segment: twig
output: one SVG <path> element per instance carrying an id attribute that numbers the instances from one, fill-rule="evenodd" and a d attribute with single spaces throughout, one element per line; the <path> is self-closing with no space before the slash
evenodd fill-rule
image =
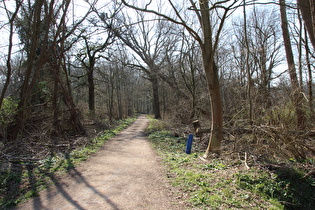
<path id="1" fill-rule="evenodd" d="M 309 172 L 302 177 L 305 178 L 312 176 L 315 176 L 315 170 L 313 170 Z"/>
<path id="2" fill-rule="evenodd" d="M 244 164 L 246 169 L 249 170 L 250 168 L 247 164 L 247 152 L 245 152 L 244 160 Z"/>
<path id="3" fill-rule="evenodd" d="M 247 152 L 245 152 L 244 159 L 245 160 L 242 160 L 239 153 L 238 154 L 240 161 L 244 163 L 246 171 L 247 170 L 251 169 L 250 168 L 247 163 Z"/>

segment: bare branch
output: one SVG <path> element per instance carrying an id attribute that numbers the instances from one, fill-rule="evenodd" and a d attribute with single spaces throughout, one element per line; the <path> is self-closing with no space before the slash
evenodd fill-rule
<path id="1" fill-rule="evenodd" d="M 181 21 L 178 21 L 166 15 L 153 10 L 149 10 L 144 8 L 140 8 L 133 5 L 128 4 L 125 0 L 122 0 L 123 4 L 131 8 L 139 11 L 151 13 L 164 18 L 164 19 L 180 25 L 186 28 L 189 33 L 200 43 L 202 43 L 202 40 L 196 31 L 195 31 L 191 28 L 183 21 L 182 20 L 183 19 L 179 16 L 180 17 Z M 171 6 L 174 7 L 174 5 Z M 179 13 L 177 16 L 178 17 Z"/>
<path id="2" fill-rule="evenodd" d="M 5 2 L 3 2 L 5 8 L 9 19 L 10 26 L 9 43 L 8 49 L 7 66 L 7 71 L 6 80 L 3 87 L 0 98 L 0 109 L 1 109 L 5 94 L 10 82 L 11 78 L 12 71 L 11 66 L 11 58 L 13 43 L 13 33 L 14 21 L 22 4 L 23 0 L 21 1 L 16 1 L 16 8 L 14 13 L 12 14 L 9 13 L 7 8 Z"/>

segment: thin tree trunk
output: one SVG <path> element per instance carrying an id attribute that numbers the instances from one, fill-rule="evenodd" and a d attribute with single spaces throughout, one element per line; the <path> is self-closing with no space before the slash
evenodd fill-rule
<path id="1" fill-rule="evenodd" d="M 244 3 L 243 9 L 244 25 L 244 35 L 246 51 L 246 70 L 248 82 L 247 83 L 247 89 L 249 108 L 249 113 L 248 111 L 250 123 L 251 124 L 253 123 L 253 119 L 252 108 L 253 106 L 251 94 L 251 74 L 249 64 L 249 58 L 250 52 L 248 40 L 247 33 L 247 19 L 246 15 L 245 0 Z"/>
<path id="2" fill-rule="evenodd" d="M 298 54 L 299 52 L 298 61 L 298 66 L 299 78 L 299 82 L 303 92 L 303 74 L 302 69 L 303 65 L 302 60 L 302 38 L 303 26 L 300 13 L 300 10 L 298 10 L 298 15 L 299 25 L 300 29 L 299 27 L 299 32 L 298 49 Z"/>
<path id="3" fill-rule="evenodd" d="M 54 86 L 52 102 L 53 116 L 53 121 L 52 126 L 53 124 L 53 129 L 51 133 L 52 138 L 56 137 L 59 132 L 59 122 L 58 118 L 60 113 L 59 114 L 58 99 L 58 93 L 59 87 L 57 78 L 54 74 Z M 54 68 L 54 66 L 52 70 L 52 71 L 56 71 L 55 74 L 59 75 L 59 67 Z"/>
<path id="4" fill-rule="evenodd" d="M 212 42 L 213 37 L 212 36 L 212 30 L 210 21 L 209 6 L 209 1 L 200 1 L 201 17 L 201 22 L 203 33 L 204 39 L 203 44 L 201 48 L 204 68 L 208 85 L 209 92 L 210 96 L 210 103 L 212 115 L 212 121 L 210 137 L 208 146 L 204 156 L 207 158 L 209 157 L 211 153 L 219 153 L 221 149 L 221 144 L 223 137 L 223 114 L 221 98 L 220 93 L 220 89 L 218 71 L 214 61 L 214 56 L 215 52 L 213 51 L 215 48 Z"/>
<path id="5" fill-rule="evenodd" d="M 308 73 L 308 85 L 309 103 L 309 107 L 311 114 L 311 118 L 314 118 L 313 98 L 312 81 L 312 73 L 310 61 L 309 54 L 309 49 L 308 38 L 306 28 L 304 28 L 305 38 L 305 50 L 306 58 Z"/>
<path id="6" fill-rule="evenodd" d="M 150 80 L 152 85 L 153 95 L 153 110 L 155 117 L 155 119 L 159 119 L 161 118 L 160 109 L 159 92 L 159 85 L 157 76 L 154 72 L 153 74 L 152 72 Z"/>
<path id="7" fill-rule="evenodd" d="M 300 10 L 301 10 L 302 17 L 305 23 L 309 36 L 309 37 L 314 48 L 315 48 L 315 5 L 313 0 L 297 0 L 298 5 Z"/>
<path id="8" fill-rule="evenodd" d="M 20 96 L 20 100 L 18 104 L 18 111 L 14 118 L 14 122 L 8 127 L 8 133 L 7 140 L 12 141 L 16 140 L 20 131 L 24 128 L 26 122 L 29 117 L 30 110 L 28 107 L 32 92 L 34 86 L 37 80 L 38 76 L 39 70 L 44 64 L 45 56 L 45 52 L 47 47 L 46 42 L 48 39 L 48 30 L 44 37 L 45 37 L 41 46 L 41 53 L 37 59 L 36 54 L 36 49 L 38 48 L 39 44 L 40 27 L 41 19 L 40 21 L 42 7 L 44 2 L 43 0 L 37 0 L 35 3 L 34 19 L 32 27 L 33 34 L 31 38 L 31 44 L 29 56 L 27 60 L 27 67 L 25 72 L 24 79 L 21 89 Z M 49 16 L 46 20 L 46 23 L 50 23 L 52 15 L 51 12 Z"/>
<path id="9" fill-rule="evenodd" d="M 303 103 L 303 96 L 301 92 L 301 89 L 298 82 L 297 77 L 294 60 L 292 49 L 291 45 L 287 19 L 286 10 L 285 0 L 279 0 L 280 7 L 281 21 L 282 30 L 284 43 L 285 47 L 286 56 L 288 65 L 290 78 L 292 87 L 292 96 L 291 94 L 292 103 L 294 104 L 297 123 L 298 128 L 303 129 L 305 128 L 306 124 L 306 119 L 304 111 L 302 107 Z"/>
<path id="10" fill-rule="evenodd" d="M 118 118 L 119 120 L 123 118 L 122 100 L 121 93 L 121 88 L 119 75 L 118 68 L 117 66 L 115 69 L 116 71 L 115 70 L 115 75 L 116 91 L 117 106 L 118 110 L 117 108 L 118 114 Z"/>
<path id="11" fill-rule="evenodd" d="M 73 127 L 77 132 L 85 135 L 86 133 L 86 132 L 80 120 L 76 107 L 74 103 L 73 98 L 71 94 L 71 91 L 66 84 L 68 84 L 69 80 L 64 83 L 60 77 L 60 74 L 57 74 L 55 73 L 56 78 L 59 84 L 59 87 L 61 91 L 64 101 L 69 110 L 70 114 L 70 122 L 71 122 Z M 66 67 L 67 66 L 63 65 L 63 70 L 66 74 L 67 70 Z M 67 81 L 68 77 L 66 77 L 66 79 Z"/>
<path id="12" fill-rule="evenodd" d="M 109 114 L 109 121 L 112 122 L 113 120 L 113 93 L 114 95 L 113 90 L 114 90 L 112 86 L 112 84 L 109 90 L 109 100 L 108 104 Z"/>
<path id="13" fill-rule="evenodd" d="M 1 109 L 4 98 L 8 87 L 10 83 L 12 71 L 11 62 L 11 58 L 13 43 L 14 24 L 14 21 L 16 17 L 20 7 L 21 6 L 23 1 L 16 1 L 16 7 L 15 12 L 14 12 L 9 20 L 10 26 L 9 36 L 8 55 L 6 65 L 7 63 L 7 73 L 5 82 L 1 93 L 0 100 L 0 109 Z M 4 5 L 6 6 L 5 2 Z"/>
<path id="14" fill-rule="evenodd" d="M 88 101 L 90 114 L 94 117 L 95 113 L 95 90 L 94 79 L 93 72 L 94 74 L 93 68 L 95 67 L 89 67 L 91 68 L 87 70 L 88 89 Z"/>
<path id="15" fill-rule="evenodd" d="M 115 78 L 114 70 L 111 65 L 110 67 L 109 72 L 109 83 L 108 87 L 109 99 L 108 106 L 109 114 L 109 118 L 110 122 L 112 122 L 114 117 L 114 94 L 115 88 L 114 84 Z"/>
<path id="16" fill-rule="evenodd" d="M 71 92 L 71 88 L 69 80 L 67 68 L 65 60 L 66 60 L 64 50 L 64 44 L 66 36 L 65 35 L 66 32 L 65 27 L 65 20 L 70 1 L 66 1 L 64 6 L 65 6 L 63 15 L 61 19 L 61 24 L 56 33 L 56 38 L 58 37 L 61 32 L 62 34 L 62 38 L 61 36 L 60 43 L 61 49 L 59 57 L 60 57 L 58 66 L 59 66 L 58 70 L 56 72 L 56 78 L 60 85 L 62 93 L 70 112 L 70 119 L 73 127 L 77 132 L 83 134 L 85 136 L 86 132 L 80 120 Z M 63 81 L 60 77 L 59 70 L 61 66 L 63 69 L 66 81 L 64 83 Z"/>

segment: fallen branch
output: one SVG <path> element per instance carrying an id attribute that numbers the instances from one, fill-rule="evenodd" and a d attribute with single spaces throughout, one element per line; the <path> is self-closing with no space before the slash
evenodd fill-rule
<path id="1" fill-rule="evenodd" d="M 244 163 L 245 169 L 247 170 L 251 169 L 250 168 L 247 163 L 247 152 L 245 152 L 244 156 L 244 160 L 242 160 L 239 153 L 238 154 L 239 158 L 242 163 Z"/>

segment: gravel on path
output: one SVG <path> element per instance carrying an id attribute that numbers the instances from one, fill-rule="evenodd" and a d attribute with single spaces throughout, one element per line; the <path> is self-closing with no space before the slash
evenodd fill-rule
<path id="1" fill-rule="evenodd" d="M 77 209 L 81 210 L 86 209 L 96 209 L 101 210 L 105 209 L 122 210 L 154 210 L 185 209 L 184 205 L 174 197 L 175 194 L 172 189 L 167 183 L 163 167 L 159 158 L 144 135 L 144 131 L 147 126 L 149 121 L 145 116 L 141 115 L 131 126 L 121 132 L 114 138 L 108 141 L 98 152 L 76 168 L 70 170 L 69 173 L 60 179 L 52 179 L 53 183 L 49 188 L 39 193 L 39 196 L 28 200 L 15 208 L 24 210 L 33 209 L 58 209 L 63 210 Z"/>

